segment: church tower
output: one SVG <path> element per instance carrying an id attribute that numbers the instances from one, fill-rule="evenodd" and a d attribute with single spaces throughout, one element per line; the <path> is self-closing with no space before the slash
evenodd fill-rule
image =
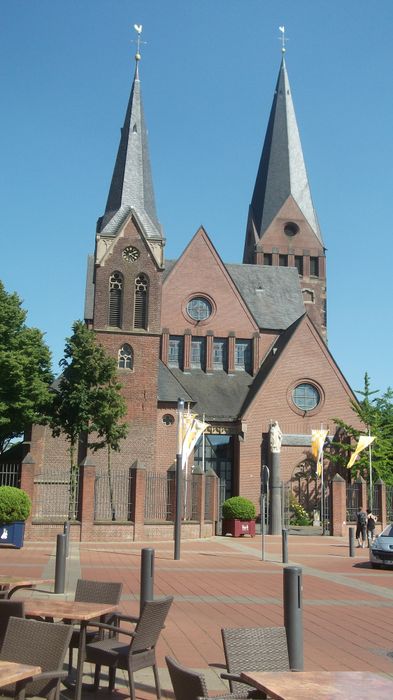
<path id="1" fill-rule="evenodd" d="M 267 129 L 248 216 L 243 263 L 276 266 L 297 267 L 306 311 L 321 334 L 326 341 L 326 266 L 325 249 L 311 195 L 285 61 L 284 49 Z"/>
<path id="2" fill-rule="evenodd" d="M 134 77 L 104 214 L 97 222 L 95 253 L 89 258 L 85 305 L 85 318 L 87 325 L 95 331 L 98 340 L 117 361 L 120 381 L 127 404 L 127 421 L 130 425 L 129 435 L 123 448 L 121 463 L 125 465 L 124 454 L 129 455 L 128 467 L 139 458 L 147 468 L 153 469 L 155 464 L 156 416 L 158 385 L 158 363 L 161 327 L 161 293 L 164 250 L 164 240 L 156 212 L 150 164 L 147 133 L 144 117 L 139 74 L 140 53 L 138 49 Z"/>

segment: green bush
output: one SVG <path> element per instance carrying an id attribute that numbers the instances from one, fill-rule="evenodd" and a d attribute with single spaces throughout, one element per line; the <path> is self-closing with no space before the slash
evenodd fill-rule
<path id="1" fill-rule="evenodd" d="M 254 504 L 249 500 L 240 496 L 236 496 L 228 499 L 222 504 L 222 514 L 224 519 L 237 519 L 242 521 L 255 520 L 256 512 Z"/>
<path id="2" fill-rule="evenodd" d="M 292 512 L 290 520 L 291 524 L 301 526 L 306 526 L 312 524 L 312 519 L 304 508 L 296 501 L 295 497 L 291 497 L 290 507 Z"/>
<path id="3" fill-rule="evenodd" d="M 0 524 L 9 524 L 18 521 L 25 521 L 29 516 L 31 509 L 31 502 L 27 493 L 21 489 L 9 486 L 0 486 Z"/>

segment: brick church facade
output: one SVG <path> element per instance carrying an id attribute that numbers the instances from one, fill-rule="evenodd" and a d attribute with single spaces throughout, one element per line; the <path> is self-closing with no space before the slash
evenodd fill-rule
<path id="1" fill-rule="evenodd" d="M 156 212 L 137 58 L 136 67 L 105 211 L 98 221 L 94 255 L 89 257 L 84 318 L 98 340 L 118 362 L 118 372 L 126 401 L 129 432 L 119 454 L 113 454 L 113 469 L 142 463 L 147 471 L 165 474 L 173 467 L 176 453 L 176 411 L 178 398 L 183 398 L 187 407 L 210 425 L 204 440 L 199 442 L 188 465 L 212 470 L 220 477 L 222 496 L 241 495 L 259 503 L 261 465 L 269 461 L 268 438 L 271 423 L 277 420 L 283 433 L 281 453 L 281 478 L 288 482 L 310 455 L 311 429 L 323 427 L 334 433 L 333 416 L 353 423 L 353 413 L 349 401 L 355 397 L 328 348 L 326 321 L 326 266 L 325 247 L 311 195 L 284 56 L 281 63 L 249 211 L 244 203 L 246 225 L 243 261 L 238 264 L 225 264 L 206 231 L 200 227 L 177 260 L 165 259 L 165 240 Z M 30 448 L 37 472 L 55 466 L 69 468 L 65 441 L 52 438 L 47 427 L 33 426 Z M 97 470 L 105 470 L 106 458 L 104 452 L 93 455 Z"/>

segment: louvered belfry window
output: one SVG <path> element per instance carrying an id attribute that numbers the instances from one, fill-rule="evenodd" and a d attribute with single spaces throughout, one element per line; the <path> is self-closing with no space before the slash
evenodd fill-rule
<path id="1" fill-rule="evenodd" d="M 111 326 L 120 328 L 121 326 L 122 300 L 123 286 L 123 278 L 122 274 L 118 272 L 114 272 L 110 277 L 109 284 L 109 325 Z"/>
<path id="2" fill-rule="evenodd" d="M 135 281 L 135 290 L 134 313 L 134 328 L 147 329 L 148 313 L 148 282 L 147 278 L 144 274 L 140 274 Z"/>

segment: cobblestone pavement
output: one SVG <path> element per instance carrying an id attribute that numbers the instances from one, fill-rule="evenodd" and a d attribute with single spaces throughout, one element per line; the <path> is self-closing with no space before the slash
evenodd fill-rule
<path id="1" fill-rule="evenodd" d="M 220 632 L 222 626 L 274 626 L 283 624 L 281 537 L 266 536 L 263 561 L 261 537 L 249 538 L 220 537 L 181 543 L 181 560 L 174 561 L 173 542 L 80 544 L 72 542 L 67 563 L 65 598 L 73 598 L 77 577 L 124 582 L 121 609 L 129 614 L 137 614 L 139 607 L 140 575 L 140 549 L 151 546 L 155 552 L 155 596 L 174 595 L 174 602 L 158 646 L 158 660 L 164 696 L 173 698 L 164 659 L 167 654 L 175 657 L 183 664 L 205 672 L 210 691 L 222 691 L 226 686 L 219 676 L 224 660 Z M 393 676 L 392 612 L 393 608 L 393 571 L 372 570 L 368 562 L 368 550 L 357 549 L 355 558 L 349 558 L 348 543 L 340 538 L 290 535 L 288 539 L 289 564 L 302 567 L 303 590 L 304 654 L 305 670 L 358 670 L 379 672 Z M 54 543 L 26 543 L 22 550 L 0 547 L 1 574 L 46 577 L 54 577 L 55 549 Z M 152 673 L 141 671 L 136 674 L 138 699 L 155 698 Z M 125 680 L 119 673 L 118 690 L 112 697 L 128 695 Z M 109 698 L 104 688 L 98 692 L 96 698 Z M 24 591 L 22 596 L 42 595 L 38 592 Z M 94 694 L 85 692 L 84 697 L 94 699 Z M 72 693 L 66 691 L 63 697 L 72 697 Z"/>

